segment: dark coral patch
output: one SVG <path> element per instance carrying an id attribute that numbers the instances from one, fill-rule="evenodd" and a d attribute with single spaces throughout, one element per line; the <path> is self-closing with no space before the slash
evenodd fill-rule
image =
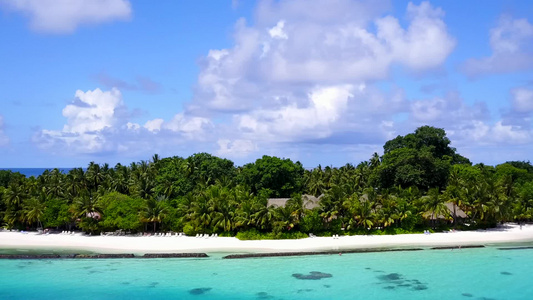
<path id="1" fill-rule="evenodd" d="M 303 280 L 319 280 L 324 278 L 328 278 L 332 277 L 332 274 L 315 271 L 313 271 L 306 275 L 298 273 L 292 274 L 292 276 L 298 279 Z"/>
<path id="2" fill-rule="evenodd" d="M 420 285 L 422 284 L 418 285 L 417 285 L 412 288 L 414 290 L 424 290 L 428 289 L 426 285 Z"/>
<path id="3" fill-rule="evenodd" d="M 501 272 L 500 273 L 500 274 L 505 275 L 512 275 L 512 273 L 504 271 L 503 271 Z"/>
<path id="4" fill-rule="evenodd" d="M 200 295 L 204 294 L 212 289 L 213 288 L 196 288 L 189 290 L 189 293 L 193 295 Z"/>
<path id="5" fill-rule="evenodd" d="M 395 273 L 389 273 L 391 274 L 383 275 L 378 276 L 378 279 L 385 281 L 394 281 L 402 279 L 402 278 L 401 274 Z"/>
<path id="6" fill-rule="evenodd" d="M 257 300 L 258 299 L 270 299 L 274 297 L 270 295 L 266 292 L 260 292 L 256 293 Z"/>

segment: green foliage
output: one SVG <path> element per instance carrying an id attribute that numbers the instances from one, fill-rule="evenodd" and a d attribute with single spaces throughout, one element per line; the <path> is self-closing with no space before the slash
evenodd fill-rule
<path id="1" fill-rule="evenodd" d="M 262 190 L 269 190 L 269 197 L 289 197 L 295 193 L 301 193 L 303 188 L 303 181 L 304 169 L 300 162 L 295 163 L 288 159 L 282 159 L 265 155 L 261 159 L 257 159 L 254 163 L 246 164 L 242 169 L 238 177 L 240 183 L 250 187 L 253 193 L 257 193 Z"/>
<path id="2" fill-rule="evenodd" d="M 69 212 L 69 205 L 63 200 L 56 198 L 52 198 L 47 201 L 45 210 L 42 218 L 43 226 L 46 228 L 50 228 L 63 226 L 67 224 L 71 221 L 71 215 Z"/>
<path id="3" fill-rule="evenodd" d="M 321 236 L 336 234 L 396 234 L 423 231 L 430 226 L 439 230 L 449 228 L 467 229 L 493 226 L 499 222 L 515 221 L 522 222 L 533 221 L 533 167 L 529 162 L 511 161 L 494 167 L 481 164 L 472 166 L 468 160 L 456 153 L 443 129 L 424 126 L 405 136 L 399 136 L 384 144 L 384 155 L 373 154 L 370 159 L 355 166 L 349 163 L 339 168 L 327 166 L 305 171 L 299 162 L 268 156 L 264 156 L 252 163 L 236 168 L 233 162 L 204 153 L 195 154 L 187 158 L 176 157 L 164 158 L 154 155 L 151 160 L 132 163 L 127 166 L 119 164 L 112 168 L 105 164 L 90 163 L 85 172 L 82 168 L 73 169 L 66 174 L 57 169 L 47 170 L 40 176 L 27 178 L 22 175 L 8 171 L 0 171 L 0 220 L 10 228 L 44 227 L 70 230 L 79 229 L 92 233 L 117 230 L 132 231 L 183 231 L 188 235 L 217 233 L 221 236 L 236 236 L 241 239 L 305 238 L 310 233 Z M 288 198 L 284 205 L 278 207 L 268 206 L 270 196 Z M 458 215 L 462 210 L 466 215 L 466 220 Z M 464 228 L 462 222 L 472 225 Z"/>
<path id="4" fill-rule="evenodd" d="M 120 229 L 130 231 L 140 231 L 143 225 L 140 218 L 139 213 L 143 208 L 143 200 L 139 198 L 135 198 L 115 192 L 110 192 L 99 199 L 103 217 L 99 225 L 103 231 L 114 231 Z"/>
<path id="5" fill-rule="evenodd" d="M 413 133 L 404 136 L 399 136 L 385 143 L 384 148 L 384 154 L 382 158 L 382 162 L 377 171 L 378 177 L 374 179 L 376 184 L 379 184 L 383 188 L 389 188 L 395 186 L 408 187 L 415 186 L 422 190 L 426 191 L 432 187 L 444 188 L 446 184 L 449 173 L 450 167 L 455 164 L 470 164 L 469 160 L 456 153 L 456 149 L 449 146 L 450 142 L 444 130 L 428 126 L 424 126 L 419 128 Z"/>
<path id="6" fill-rule="evenodd" d="M 300 232 L 285 232 L 273 233 L 275 232 L 263 233 L 258 231 L 252 228 L 251 230 L 239 232 L 237 233 L 236 238 L 240 240 L 260 240 L 283 239 L 298 239 L 307 238 L 308 236 L 307 234 Z"/>
<path id="7" fill-rule="evenodd" d="M 10 170 L 0 170 L 0 187 L 2 187 L 7 188 L 10 183 L 18 181 L 23 180 L 24 175 L 21 174 L 17 172 L 13 172 Z"/>

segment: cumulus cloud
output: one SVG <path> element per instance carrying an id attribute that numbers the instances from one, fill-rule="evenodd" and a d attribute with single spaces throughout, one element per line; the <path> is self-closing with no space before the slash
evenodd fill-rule
<path id="1" fill-rule="evenodd" d="M 216 155 L 224 157 L 233 158 L 238 158 L 245 157 L 257 151 L 257 145 L 253 141 L 249 140 L 238 139 L 233 141 L 228 139 L 218 139 L 217 143 L 219 147 L 217 151 L 216 150 Z"/>
<path id="2" fill-rule="evenodd" d="M 511 111 L 502 115 L 494 122 L 485 103 L 480 102 L 469 105 L 456 93 L 450 93 L 444 97 L 438 97 L 431 99 L 411 101 L 409 119 L 407 124 L 413 127 L 429 124 L 436 127 L 445 128 L 450 138 L 454 142 L 454 146 L 472 148 L 499 145 L 503 143 L 509 146 L 517 145 L 521 145 L 532 142 L 533 133 L 530 128 L 531 120 L 527 115 L 520 115 L 516 113 L 517 96 L 523 102 L 525 92 L 521 89 L 513 89 L 511 92 L 512 98 L 510 103 Z M 471 153 L 472 157 L 476 157 L 477 153 Z M 524 105 L 521 101 L 519 105 Z"/>
<path id="3" fill-rule="evenodd" d="M 394 16 L 380 17 L 385 12 L 380 2 L 350 1 L 297 1 L 261 2 L 257 10 L 254 25 L 250 26 L 243 18 L 236 23 L 234 35 L 235 43 L 232 48 L 211 50 L 203 61 L 195 92 L 194 102 L 187 108 L 194 113 L 209 111 L 234 113 L 270 105 L 274 101 L 290 94 L 308 94 L 314 87 L 335 84 L 356 84 L 387 78 L 390 67 L 394 64 L 399 64 L 410 70 L 419 72 L 440 67 L 455 47 L 456 41 L 449 34 L 443 20 L 444 12 L 426 2 L 419 5 L 409 4 L 406 11 L 408 23 L 404 28 Z"/>
<path id="4" fill-rule="evenodd" d="M 4 130 L 4 124 L 3 117 L 4 116 L 0 115 L 0 147 L 1 147 L 5 146 L 9 144 L 9 139 L 5 133 Z"/>
<path id="5" fill-rule="evenodd" d="M 533 89 L 523 88 L 516 88 L 511 91 L 513 97 L 512 98 L 512 105 L 514 110 L 518 112 L 525 113 L 532 113 L 533 111 Z"/>
<path id="6" fill-rule="evenodd" d="M 36 132 L 33 137 L 33 141 L 38 147 L 53 152 L 77 154 L 93 154 L 130 152 L 139 153 L 152 153 L 167 147 L 176 147 L 191 142 L 201 142 L 212 128 L 211 121 L 202 117 L 186 116 L 181 113 L 176 115 L 169 122 L 159 118 L 147 121 L 143 126 L 130 120 L 131 116 L 123 100 L 121 92 L 115 88 L 108 91 L 97 89 L 90 91 L 76 91 L 74 100 L 63 108 L 62 114 L 66 122 L 61 130 L 43 129 Z"/>
<path id="7" fill-rule="evenodd" d="M 94 153 L 104 151 L 108 151 L 107 147 L 111 144 L 106 136 L 116 130 L 116 126 L 120 124 L 125 108 L 120 91 L 117 88 L 110 91 L 103 91 L 99 89 L 94 89 L 96 90 L 84 92 L 80 90 L 76 91 L 74 101 L 63 109 L 62 114 L 66 119 L 66 123 L 61 130 L 49 130 L 45 129 L 37 133 L 34 137 L 34 141 L 44 148 L 49 148 L 53 149 L 60 145 L 74 152 L 81 153 Z"/>
<path id="8" fill-rule="evenodd" d="M 455 39 L 448 33 L 443 11 L 424 2 L 419 5 L 409 4 L 406 9 L 407 24 L 402 25 L 397 18 L 386 14 L 388 7 L 384 1 L 319 1 L 263 1 L 259 3 L 252 26 L 244 19 L 237 20 L 234 31 L 234 45 L 226 49 L 211 49 L 201 63 L 201 70 L 195 87 L 193 100 L 187 107 L 185 114 L 230 121 L 213 128 L 220 135 L 217 141 L 219 154 L 240 156 L 276 149 L 286 149 L 290 143 L 348 145 L 349 143 L 370 144 L 379 143 L 395 134 L 395 114 L 410 112 L 401 88 L 393 87 L 389 92 L 382 92 L 372 84 L 377 80 L 387 79 L 392 65 L 399 65 L 410 71 L 421 72 L 441 67 L 456 45 Z"/>
<path id="9" fill-rule="evenodd" d="M 491 56 L 471 59 L 465 62 L 462 68 L 465 73 L 472 77 L 480 76 L 486 74 L 503 73 L 533 69 L 533 25 L 526 19 L 516 19 L 507 15 L 501 17 L 497 26 L 490 30 L 490 44 L 492 51 Z"/>
<path id="10" fill-rule="evenodd" d="M 109 22 L 116 20 L 127 20 L 131 18 L 132 11 L 130 2 L 127 0 L 0 0 L 0 5 L 9 10 L 19 12 L 27 16 L 30 20 L 30 27 L 34 30 L 41 32 L 60 34 L 71 33 L 75 31 L 80 25 L 94 25 Z"/>
<path id="11" fill-rule="evenodd" d="M 338 120 L 345 109 L 350 98 L 353 96 L 351 92 L 352 87 L 348 85 L 344 86 L 334 86 L 322 88 L 317 88 L 308 95 L 308 103 L 303 107 L 298 107 L 296 104 L 292 103 L 273 109 L 262 109 L 254 110 L 249 113 L 236 116 L 239 130 L 247 136 L 252 136 L 256 139 L 275 141 L 294 141 L 297 139 L 304 139 L 311 136 L 319 138 L 324 137 L 330 134 L 331 130 L 330 126 Z"/>

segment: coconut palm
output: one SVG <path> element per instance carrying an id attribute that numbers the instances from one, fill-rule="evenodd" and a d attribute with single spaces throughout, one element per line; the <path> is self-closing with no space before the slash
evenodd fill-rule
<path id="1" fill-rule="evenodd" d="M 159 197 L 146 199 L 144 209 L 141 213 L 141 220 L 144 222 L 149 222 L 153 224 L 153 232 L 155 233 L 158 223 L 161 223 L 163 219 L 167 216 L 168 210 L 166 206 L 166 198 L 163 196 L 157 196 Z"/>
<path id="2" fill-rule="evenodd" d="M 87 184 L 84 172 L 82 168 L 76 168 L 69 171 L 65 178 L 64 183 L 64 192 L 65 190 L 64 196 L 70 204 L 73 200 L 73 199 L 77 197 L 83 193 L 88 192 Z"/>
<path id="3" fill-rule="evenodd" d="M 48 200 L 48 196 L 45 192 L 41 192 L 38 196 L 29 198 L 24 201 L 24 211 L 23 209 L 24 216 L 24 220 L 30 225 L 37 223 L 37 228 L 42 228 L 41 218 L 44 214 L 44 211 L 46 207 L 46 203 Z"/>
<path id="4" fill-rule="evenodd" d="M 349 224 L 350 227 L 354 227 L 356 226 L 365 228 L 369 230 L 374 227 L 376 215 L 375 214 L 375 208 L 377 196 L 373 189 L 366 189 L 363 197 L 361 197 L 360 201 L 353 201 L 354 205 L 352 209 L 352 213 L 353 217 L 350 219 Z"/>
<path id="5" fill-rule="evenodd" d="M 271 229 L 272 225 L 272 221 L 274 220 L 274 206 L 268 206 L 267 203 L 268 203 L 267 199 L 260 199 L 257 204 L 256 212 L 252 215 L 254 224 L 258 229 L 266 231 Z"/>
<path id="6" fill-rule="evenodd" d="M 435 228 L 435 220 L 438 215 L 447 216 L 449 212 L 445 204 L 445 198 L 441 194 L 438 188 L 433 188 L 428 191 L 428 196 L 424 200 L 424 206 L 426 211 L 431 213 L 431 217 L 432 227 Z"/>
<path id="7" fill-rule="evenodd" d="M 303 196 L 299 194 L 296 194 L 287 201 L 285 206 L 290 210 L 292 218 L 293 221 L 295 226 L 302 220 L 306 210 L 306 206 L 308 201 L 307 196 Z"/>

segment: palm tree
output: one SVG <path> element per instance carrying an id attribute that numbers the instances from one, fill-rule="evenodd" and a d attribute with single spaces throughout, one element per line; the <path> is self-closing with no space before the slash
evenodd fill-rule
<path id="1" fill-rule="evenodd" d="M 285 206 L 290 210 L 293 222 L 295 227 L 302 220 L 306 210 L 306 205 L 308 201 L 307 196 L 303 196 L 299 194 L 295 194 L 294 196 L 287 201 Z"/>
<path id="2" fill-rule="evenodd" d="M 77 197 L 83 193 L 88 192 L 87 182 L 86 181 L 84 172 L 82 168 L 76 168 L 69 171 L 69 172 L 66 176 L 64 183 L 65 187 L 64 189 L 65 191 L 64 196 L 70 204 L 73 200 L 73 199 Z"/>
<path id="3" fill-rule="evenodd" d="M 395 196 L 393 196 L 387 193 L 381 196 L 380 201 L 378 212 L 379 223 L 383 225 L 384 228 L 388 227 L 395 223 L 399 219 L 397 203 Z"/>
<path id="4" fill-rule="evenodd" d="M 212 219 L 211 208 L 211 204 L 208 198 L 204 192 L 200 192 L 194 195 L 195 200 L 192 204 L 190 218 L 194 223 L 196 227 L 197 231 L 205 231 L 211 223 Z"/>
<path id="5" fill-rule="evenodd" d="M 319 196 L 324 192 L 326 185 L 324 181 L 324 173 L 322 170 L 320 164 L 319 166 L 311 171 L 306 171 L 306 181 L 307 191 L 312 195 L 317 197 Z"/>
<path id="6" fill-rule="evenodd" d="M 111 179 L 110 186 L 111 190 L 116 191 L 120 193 L 128 195 L 130 191 L 130 182 L 131 172 L 129 167 L 124 166 L 119 163 L 115 166 L 112 178 Z"/>
<path id="7" fill-rule="evenodd" d="M 97 197 L 93 197 L 93 195 L 85 193 L 75 199 L 71 210 L 76 217 L 80 218 L 80 222 L 79 224 L 80 228 L 86 231 L 88 229 L 91 234 L 98 228 L 98 222 L 100 218 L 100 209 Z"/>
<path id="8" fill-rule="evenodd" d="M 258 204 L 257 198 L 252 195 L 249 190 L 246 190 L 243 186 L 239 185 L 231 190 L 232 202 L 237 205 L 235 212 L 234 225 L 235 229 L 239 228 L 246 229 L 253 224 L 253 215 L 257 212 Z"/>
<path id="9" fill-rule="evenodd" d="M 100 185 L 104 180 L 105 175 L 100 165 L 93 162 L 90 162 L 90 163 L 85 174 L 89 187 L 92 191 L 96 191 Z"/>
<path id="10" fill-rule="evenodd" d="M 159 196 L 155 198 L 150 198 L 145 201 L 145 205 L 144 209 L 141 213 L 141 218 L 143 222 L 149 222 L 153 223 L 153 231 L 155 234 L 157 224 L 162 222 L 162 221 L 167 215 L 168 210 L 166 206 L 166 198 L 163 196 Z"/>
<path id="11" fill-rule="evenodd" d="M 286 206 L 279 206 L 281 207 L 276 207 L 273 211 L 274 220 L 273 221 L 273 230 L 276 232 L 283 232 L 285 229 L 290 230 L 294 227 L 293 220 L 292 212 L 290 208 Z"/>
<path id="12" fill-rule="evenodd" d="M 441 196 L 440 192 L 438 188 L 433 188 L 428 191 L 428 195 L 425 199 L 424 204 L 425 210 L 431 213 L 432 228 L 435 228 L 435 220 L 437 216 L 441 215 L 445 216 L 449 213 L 448 209 L 445 204 L 445 198 Z"/>
<path id="13" fill-rule="evenodd" d="M 377 201 L 377 195 L 373 189 L 369 188 L 365 192 L 364 196 L 358 201 L 353 201 L 352 213 L 353 217 L 349 220 L 350 227 L 353 227 L 353 225 L 358 226 L 365 228 L 369 230 L 374 226 L 375 222 L 375 205 Z"/>
<path id="14" fill-rule="evenodd" d="M 4 194 L 5 201 L 8 207 L 19 208 L 23 202 L 24 200 L 28 198 L 28 194 L 23 182 L 17 182 L 9 185 Z"/>
<path id="15" fill-rule="evenodd" d="M 33 223 L 37 222 L 38 228 L 42 228 L 41 218 L 44 214 L 44 211 L 46 207 L 46 203 L 48 199 L 48 197 L 45 192 L 41 192 L 38 197 L 32 197 L 25 200 L 24 205 L 24 218 L 28 224 L 32 225 Z"/>
<path id="16" fill-rule="evenodd" d="M 452 218 L 453 216 L 453 226 L 456 227 L 457 222 L 457 218 L 456 207 L 462 205 L 462 199 L 461 194 L 463 182 L 461 178 L 458 170 L 454 168 L 450 173 L 447 186 L 445 191 L 443 195 L 447 201 L 451 202 L 453 205 Z"/>
<path id="17" fill-rule="evenodd" d="M 381 160 L 378 154 L 376 153 L 377 152 L 373 153 L 372 157 L 369 162 L 370 163 L 369 166 L 371 170 L 373 170 L 377 168 L 381 163 Z"/>
<path id="18" fill-rule="evenodd" d="M 272 221 L 274 220 L 274 206 L 268 206 L 268 202 L 266 198 L 262 199 L 261 200 L 258 196 L 258 200 L 255 208 L 256 212 L 252 216 L 255 225 L 258 229 L 266 231 L 270 229 L 272 225 Z"/>

